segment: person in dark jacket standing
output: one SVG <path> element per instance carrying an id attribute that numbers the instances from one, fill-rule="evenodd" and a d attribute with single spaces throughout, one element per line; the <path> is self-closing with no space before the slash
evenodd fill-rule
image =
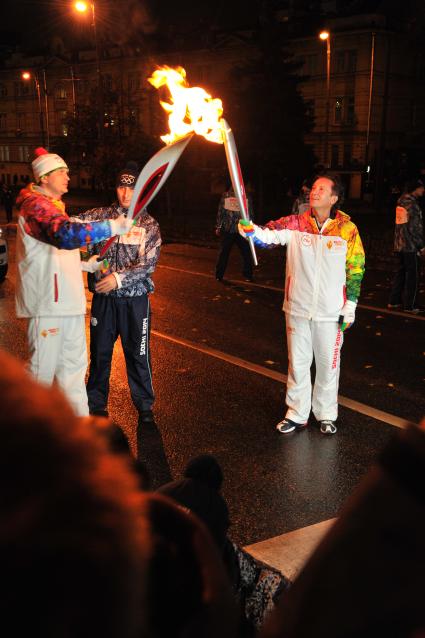
<path id="1" fill-rule="evenodd" d="M 422 212 L 418 201 L 425 193 L 425 183 L 421 180 L 414 180 L 407 183 L 403 193 L 397 202 L 396 213 L 394 247 L 399 264 L 393 283 L 388 305 L 389 309 L 402 309 L 406 312 L 416 314 L 423 311 L 417 304 L 417 297 L 419 281 L 419 256 L 425 252 L 424 245 L 424 234 Z"/>
<path id="2" fill-rule="evenodd" d="M 236 244 L 241 254 L 243 262 L 243 276 L 246 281 L 253 281 L 253 276 L 252 259 L 248 243 L 238 234 L 238 224 L 241 218 L 241 214 L 238 201 L 232 188 L 222 194 L 217 215 L 215 234 L 221 238 L 221 246 L 216 266 L 216 278 L 219 282 L 223 279 L 232 247 Z M 248 196 L 248 206 L 250 217 L 252 216 L 252 204 Z"/>
<path id="3" fill-rule="evenodd" d="M 132 400 L 139 414 L 139 423 L 154 423 L 152 408 L 154 401 L 150 356 L 150 312 L 149 295 L 155 289 L 151 277 L 158 261 L 161 243 L 159 224 L 144 210 L 123 242 L 119 239 L 109 247 L 103 256 L 108 262 L 108 269 L 95 274 L 95 281 L 89 282 L 89 288 L 94 288 L 90 324 L 90 367 L 87 389 L 90 414 L 108 416 L 109 381 L 114 344 L 120 335 L 126 363 L 128 381 Z M 132 162 L 118 173 L 116 184 L 117 201 L 108 207 L 91 209 L 79 216 L 82 221 L 94 221 L 117 217 L 128 212 L 138 174 L 137 165 Z M 105 242 L 89 246 L 89 253 L 96 254 L 100 253 Z"/>
<path id="4" fill-rule="evenodd" d="M 1 193 L 2 201 L 6 214 L 7 224 L 12 223 L 14 196 L 12 191 L 6 184 L 2 185 Z"/>

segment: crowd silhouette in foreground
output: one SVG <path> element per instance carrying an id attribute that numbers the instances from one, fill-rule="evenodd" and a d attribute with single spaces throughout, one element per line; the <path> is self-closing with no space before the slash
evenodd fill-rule
<path id="1" fill-rule="evenodd" d="M 220 490 L 223 478 L 219 463 L 209 455 L 190 460 L 182 478 L 162 486 L 157 492 L 148 491 L 151 477 L 131 455 L 125 435 L 114 424 L 101 417 L 77 417 L 57 387 L 43 387 L 30 377 L 20 362 L 0 350 L 1 438 L 0 562 L 4 587 L 0 603 L 1 619 L 9 637 L 78 638 L 97 636 L 104 638 L 225 638 L 257 635 L 261 638 L 379 636 L 422 638 L 425 634 L 425 615 L 423 599 L 425 504 L 425 427 L 411 425 L 396 434 L 341 511 L 335 523 L 291 585 L 281 573 L 251 559 L 228 538 L 229 512 Z M 248 603 L 252 595 L 268 601 L 266 605 Z M 247 609 L 262 610 L 250 616 Z"/>

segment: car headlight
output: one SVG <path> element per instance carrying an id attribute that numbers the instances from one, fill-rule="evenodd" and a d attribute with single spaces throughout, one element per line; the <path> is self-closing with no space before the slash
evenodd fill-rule
<path id="1" fill-rule="evenodd" d="M 0 237 L 2 237 L 3 231 L 0 227 Z"/>

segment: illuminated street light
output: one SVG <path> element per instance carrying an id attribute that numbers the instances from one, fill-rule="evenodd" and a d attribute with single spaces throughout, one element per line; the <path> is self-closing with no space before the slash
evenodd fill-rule
<path id="1" fill-rule="evenodd" d="M 324 163 L 327 168 L 328 164 L 328 154 L 329 132 L 330 99 L 330 73 L 331 51 L 331 39 L 330 32 L 323 30 L 319 35 L 319 37 L 322 41 L 326 41 L 327 47 L 327 63 L 326 70 L 327 86 L 326 109 L 325 132 L 324 157 Z"/>

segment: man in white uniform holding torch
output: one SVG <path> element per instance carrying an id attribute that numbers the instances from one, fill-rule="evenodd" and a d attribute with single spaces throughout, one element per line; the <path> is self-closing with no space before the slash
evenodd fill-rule
<path id="1" fill-rule="evenodd" d="M 32 164 L 34 181 L 22 190 L 17 199 L 18 221 L 16 248 L 17 273 L 16 292 L 16 316 L 28 319 L 28 341 L 30 353 L 30 370 L 34 377 L 43 384 L 51 385 L 56 379 L 78 416 L 86 416 L 89 412 L 85 381 L 87 361 L 85 326 L 86 299 L 81 269 L 93 272 L 103 265 L 94 255 L 88 263 L 81 262 L 79 248 L 89 243 L 95 243 L 115 235 L 127 234 L 134 222 L 122 215 L 118 218 L 86 223 L 70 220 L 61 197 L 68 191 L 69 177 L 68 166 L 61 157 L 40 147 Z"/>
<path id="2" fill-rule="evenodd" d="M 276 425 L 278 431 L 287 434 L 307 426 L 311 409 L 320 426 L 320 431 L 327 436 L 337 432 L 336 420 L 338 415 L 338 392 L 341 350 L 344 331 L 354 323 L 356 307 L 364 271 L 365 258 L 362 243 L 356 226 L 350 221 L 350 217 L 338 209 L 343 193 L 343 187 L 338 177 L 322 176 L 314 181 L 310 195 L 310 208 L 302 214 L 284 217 L 260 227 L 241 219 L 239 230 L 244 237 L 252 237 L 256 245 L 287 245 L 285 292 L 283 308 L 286 314 L 286 326 L 289 362 L 286 400 L 287 410 L 285 418 Z M 316 376 L 313 391 L 311 381 L 311 365 L 314 357 L 316 367 Z"/>

